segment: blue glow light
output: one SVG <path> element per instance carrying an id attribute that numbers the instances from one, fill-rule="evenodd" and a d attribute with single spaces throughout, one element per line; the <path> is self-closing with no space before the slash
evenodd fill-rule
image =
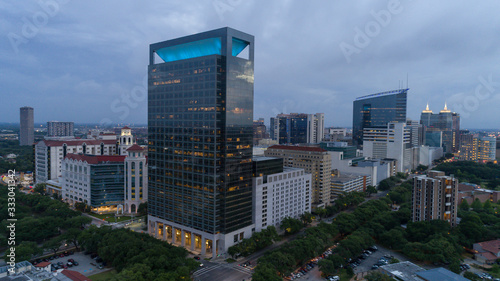
<path id="1" fill-rule="evenodd" d="M 210 38 L 206 39 L 179 45 L 163 48 L 156 51 L 159 57 L 165 61 L 165 62 L 169 62 L 187 59 L 205 56 L 212 55 L 221 55 L 221 38 Z M 233 53 L 234 51 L 234 42 L 233 44 Z"/>
<path id="2" fill-rule="evenodd" d="M 249 44 L 249 43 L 242 40 L 236 38 L 232 38 L 232 56 L 238 56 Z"/>

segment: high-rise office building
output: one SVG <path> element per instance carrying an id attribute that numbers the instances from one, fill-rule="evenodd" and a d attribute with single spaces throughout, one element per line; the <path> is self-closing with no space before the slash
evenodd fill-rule
<path id="1" fill-rule="evenodd" d="M 150 234 L 204 255 L 208 253 L 214 257 L 242 239 L 250 237 L 254 227 L 252 223 L 252 167 L 254 52 L 254 36 L 229 28 L 222 28 L 206 32 L 157 43 L 150 45 L 150 57 L 148 87 L 148 177 L 148 225 Z"/>
<path id="2" fill-rule="evenodd" d="M 425 145 L 437 147 L 443 147 L 445 153 L 450 153 L 457 152 L 460 144 L 459 138 L 460 124 L 460 114 L 449 111 L 445 103 L 444 109 L 437 114 L 435 114 L 429 109 L 429 105 L 427 105 L 426 109 L 422 111 L 420 122 L 425 128 Z M 438 146 L 437 142 L 439 138 L 441 134 L 441 142 Z"/>
<path id="3" fill-rule="evenodd" d="M 74 136 L 74 122 L 64 122 L 54 121 L 51 121 L 47 122 L 47 137 L 69 137 Z"/>
<path id="4" fill-rule="evenodd" d="M 26 145 L 33 145 L 34 141 L 34 108 L 25 106 L 20 108 L 20 125 L 19 142 L 21 146 Z"/>
<path id="5" fill-rule="evenodd" d="M 271 139 L 279 141 L 279 144 L 295 144 L 318 143 L 323 140 L 324 134 L 324 113 L 309 114 L 299 113 L 293 113 L 289 114 L 279 114 L 275 117 L 271 117 L 270 124 Z"/>
<path id="6" fill-rule="evenodd" d="M 448 221 L 452 227 L 456 225 L 458 206 L 458 180 L 453 177 L 445 176 L 445 172 L 435 171 L 429 171 L 428 175 L 419 176 L 414 178 L 414 186 L 412 192 L 412 221 L 428 221 L 438 219 Z"/>
<path id="7" fill-rule="evenodd" d="M 410 164 L 411 157 L 410 142 L 410 130 L 405 123 L 389 122 L 385 128 L 365 128 L 363 135 L 363 156 L 372 159 L 383 159 L 388 158 L 397 160 L 397 172 L 407 172 L 411 169 Z"/>
<path id="8" fill-rule="evenodd" d="M 383 92 L 360 97 L 356 98 L 353 104 L 353 142 L 357 145 L 361 145 L 363 140 L 363 132 L 364 128 L 375 128 L 380 127 L 385 128 L 389 122 L 406 122 L 407 102 L 407 93 L 409 89 L 401 89 L 398 90 Z"/>

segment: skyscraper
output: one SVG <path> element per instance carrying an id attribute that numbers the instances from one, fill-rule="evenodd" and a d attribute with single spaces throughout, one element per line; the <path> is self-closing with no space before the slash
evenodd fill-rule
<path id="1" fill-rule="evenodd" d="M 393 121 L 398 122 L 406 122 L 407 101 L 407 93 L 409 89 L 402 89 L 398 90 L 383 92 L 360 97 L 356 98 L 353 104 L 353 138 L 354 144 L 361 145 L 363 138 L 363 128 L 382 128 L 386 127 L 388 123 Z"/>
<path id="2" fill-rule="evenodd" d="M 274 140 L 278 140 L 280 144 L 294 144 L 317 143 L 321 142 L 324 136 L 324 113 L 309 114 L 301 113 L 293 113 L 289 114 L 280 114 L 270 119 L 271 128 L 270 126 L 271 138 Z"/>
<path id="3" fill-rule="evenodd" d="M 150 58 L 148 86 L 148 164 L 149 186 L 148 194 L 149 230 L 150 234 L 204 255 L 208 252 L 213 256 L 245 238 L 250 238 L 252 231 L 252 181 L 253 95 L 254 65 L 254 36 L 227 27 L 219 29 L 157 43 L 150 45 Z"/>
<path id="4" fill-rule="evenodd" d="M 423 112 L 422 110 L 420 122 L 425 128 L 425 133 L 426 137 L 425 144 L 431 146 L 442 146 L 445 152 L 457 152 L 460 144 L 459 138 L 460 136 L 459 132 L 460 128 L 460 115 L 449 110 L 448 109 L 446 103 L 443 109 L 438 114 L 434 114 L 429 108 L 429 104 Z M 436 141 L 439 137 L 441 134 L 441 143 L 437 144 Z"/>
<path id="5" fill-rule="evenodd" d="M 19 141 L 21 146 L 26 145 L 32 145 L 34 142 L 34 108 L 25 106 L 20 108 L 20 126 Z"/>

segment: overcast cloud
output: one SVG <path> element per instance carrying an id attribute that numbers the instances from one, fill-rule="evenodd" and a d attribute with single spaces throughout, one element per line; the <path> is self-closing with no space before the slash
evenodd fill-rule
<path id="1" fill-rule="evenodd" d="M 42 0 L 38 1 L 0 1 L 0 98 L 0 122 L 19 122 L 19 107 L 27 105 L 35 108 L 35 122 L 44 122 L 52 120 L 82 122 L 147 123 L 147 101 L 141 93 L 147 72 L 149 44 L 227 26 L 255 35 L 255 79 L 254 118 L 265 117 L 268 124 L 270 117 L 279 113 L 302 112 L 309 113 L 324 112 L 327 126 L 352 126 L 352 101 L 359 96 L 405 87 L 409 76 L 408 117 L 417 120 L 428 101 L 433 112 L 441 111 L 446 101 L 449 108 L 462 114 L 462 128 L 498 128 L 500 101 L 500 32 L 499 1 L 296 1 L 253 1 L 231 0 L 200 1 L 97 1 Z M 116 109 L 127 107 L 127 112 Z"/>

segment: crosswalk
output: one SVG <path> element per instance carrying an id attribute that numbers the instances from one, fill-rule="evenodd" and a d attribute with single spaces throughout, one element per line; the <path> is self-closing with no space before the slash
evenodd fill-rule
<path id="1" fill-rule="evenodd" d="M 196 276 L 200 276 L 204 274 L 214 270 L 222 267 L 222 265 L 221 264 L 217 264 L 209 267 L 205 267 L 198 270 L 192 275 Z"/>
<path id="2" fill-rule="evenodd" d="M 220 268 L 224 268 L 238 271 L 242 273 L 250 274 L 254 273 L 251 267 L 242 267 L 236 264 L 217 264 L 211 266 L 202 268 L 194 272 L 193 276 L 198 277 L 199 277 L 214 270 L 216 270 Z"/>

